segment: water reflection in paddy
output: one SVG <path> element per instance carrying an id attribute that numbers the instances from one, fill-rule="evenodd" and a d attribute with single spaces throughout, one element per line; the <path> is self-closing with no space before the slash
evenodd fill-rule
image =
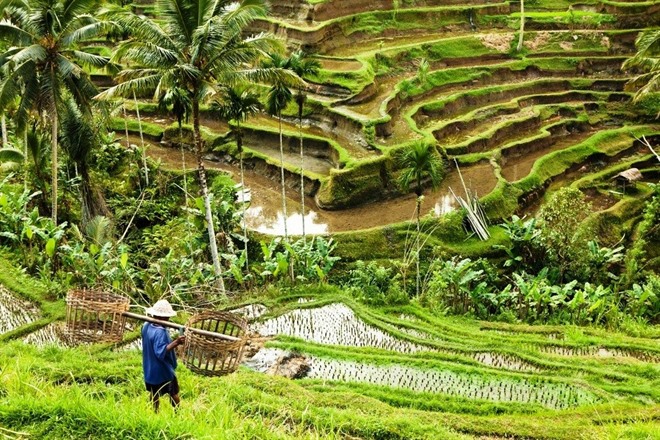
<path id="1" fill-rule="evenodd" d="M 305 231 L 312 234 L 320 234 L 367 229 L 415 219 L 415 195 L 411 193 L 404 196 L 337 211 L 319 210 L 312 197 L 305 200 Z M 251 193 L 251 203 L 247 213 L 247 226 L 251 229 L 274 235 L 282 235 L 284 223 L 281 205 L 281 188 L 278 182 L 272 180 L 257 171 L 245 169 L 245 182 Z M 449 190 L 450 186 L 458 195 L 463 196 L 462 184 L 457 172 L 452 169 L 436 191 L 426 191 L 422 206 L 423 215 L 430 213 L 440 215 L 455 209 L 456 203 Z M 492 166 L 487 162 L 461 168 L 463 178 L 467 186 L 479 196 L 485 196 L 493 190 L 497 182 Z M 287 187 L 287 229 L 290 234 L 297 235 L 302 233 L 302 217 L 300 211 L 300 195 L 298 191 Z M 167 148 L 155 143 L 146 141 L 148 155 L 155 159 L 159 159 L 165 167 L 176 169 L 181 168 L 181 151 L 176 148 Z M 238 181 L 238 167 L 226 163 L 205 161 L 205 166 L 210 169 L 228 172 Z M 192 152 L 186 152 L 186 168 L 192 171 L 196 166 Z M 139 138 L 131 137 L 131 142 L 139 145 Z"/>

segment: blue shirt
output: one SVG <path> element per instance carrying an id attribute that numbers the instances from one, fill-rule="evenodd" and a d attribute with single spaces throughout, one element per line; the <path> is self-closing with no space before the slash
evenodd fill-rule
<path id="1" fill-rule="evenodd" d="M 158 385 L 173 380 L 175 376 L 175 370 L 177 366 L 176 356 L 173 350 L 167 351 L 166 346 L 172 342 L 170 337 L 166 329 L 156 324 L 146 323 L 141 330 L 142 338 L 143 370 L 145 383 L 153 385 Z"/>

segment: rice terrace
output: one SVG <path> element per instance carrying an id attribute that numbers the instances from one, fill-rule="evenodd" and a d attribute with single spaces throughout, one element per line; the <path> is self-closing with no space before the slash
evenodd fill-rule
<path id="1" fill-rule="evenodd" d="M 660 0 L 0 0 L 0 439 L 474 439 L 660 439 Z"/>

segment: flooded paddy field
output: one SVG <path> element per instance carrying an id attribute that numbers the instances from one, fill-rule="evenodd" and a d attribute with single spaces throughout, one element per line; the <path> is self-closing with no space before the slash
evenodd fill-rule
<path id="1" fill-rule="evenodd" d="M 4 287 L 0 285 L 0 335 L 11 331 L 33 322 L 39 319 L 41 314 L 38 308 L 33 304 L 17 297 Z"/>
<path id="2" fill-rule="evenodd" d="M 311 368 L 306 378 L 316 379 L 366 383 L 376 385 L 382 385 L 394 388 L 404 388 L 415 391 L 446 394 L 474 399 L 535 404 L 554 409 L 564 409 L 594 402 L 598 399 L 587 391 L 578 387 L 564 384 L 541 382 L 534 382 L 526 380 L 504 380 L 490 379 L 477 375 L 461 374 L 450 371 L 439 371 L 432 369 L 422 369 L 400 365 L 375 365 L 348 361 L 330 360 L 312 357 L 310 363 Z"/>

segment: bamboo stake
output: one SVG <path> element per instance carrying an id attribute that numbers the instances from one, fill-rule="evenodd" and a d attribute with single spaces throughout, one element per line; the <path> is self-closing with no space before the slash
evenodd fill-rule
<path id="1" fill-rule="evenodd" d="M 168 321 L 164 321 L 153 318 L 146 316 L 133 313 L 129 312 L 122 312 L 122 315 L 126 317 L 157 324 L 161 325 L 164 327 L 174 328 L 179 330 L 182 329 L 186 329 L 196 334 L 202 335 L 234 342 L 240 340 L 240 338 L 191 327 L 187 327 L 183 325 Z"/>

